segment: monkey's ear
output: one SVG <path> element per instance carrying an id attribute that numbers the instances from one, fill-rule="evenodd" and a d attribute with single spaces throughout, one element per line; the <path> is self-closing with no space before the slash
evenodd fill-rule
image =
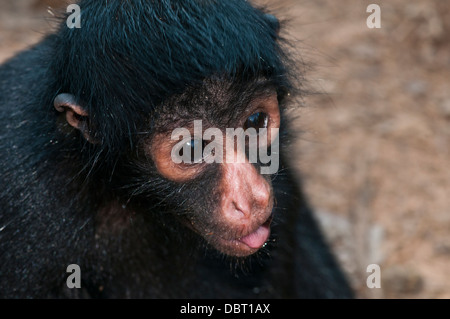
<path id="1" fill-rule="evenodd" d="M 280 23 L 278 19 L 274 15 L 270 14 L 265 14 L 265 18 L 269 25 L 275 32 L 277 34 L 279 34 L 280 28 Z"/>
<path id="2" fill-rule="evenodd" d="M 58 112 L 65 113 L 65 117 L 68 124 L 82 133 L 84 137 L 87 141 L 92 143 L 96 143 L 95 139 L 91 135 L 88 123 L 89 115 L 73 94 L 63 93 L 56 96 L 54 100 L 54 107 Z"/>

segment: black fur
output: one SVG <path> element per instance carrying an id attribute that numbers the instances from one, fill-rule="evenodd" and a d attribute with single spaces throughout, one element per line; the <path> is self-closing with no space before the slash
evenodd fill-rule
<path id="1" fill-rule="evenodd" d="M 207 118 L 211 124 L 224 125 L 253 98 L 264 93 L 267 87 L 276 88 L 281 107 L 288 104 L 287 92 L 294 92 L 286 57 L 280 45 L 278 20 L 242 0 L 185 0 L 181 1 L 125 0 L 81 0 L 82 29 L 68 29 L 63 21 L 59 30 L 31 49 L 16 56 L 0 67 L 0 248 L 0 297 L 88 298 L 135 297 L 167 298 L 182 297 L 212 298 L 223 297 L 335 298 L 352 296 L 345 279 L 327 248 L 305 201 L 288 168 L 284 167 L 272 178 L 277 202 L 271 242 L 254 256 L 243 260 L 224 256 L 214 251 L 197 235 L 179 221 L 184 218 L 207 219 L 208 211 L 217 204 L 216 183 L 220 174 L 212 165 L 199 179 L 183 184 L 170 182 L 158 175 L 145 149 L 149 140 L 157 131 L 177 126 L 178 120 Z M 97 143 L 88 143 L 80 133 L 67 125 L 53 107 L 53 101 L 57 94 L 67 92 L 77 97 L 89 112 L 89 128 Z M 81 266 L 82 273 L 82 289 L 69 289 L 66 285 L 66 266 L 75 263 Z"/>

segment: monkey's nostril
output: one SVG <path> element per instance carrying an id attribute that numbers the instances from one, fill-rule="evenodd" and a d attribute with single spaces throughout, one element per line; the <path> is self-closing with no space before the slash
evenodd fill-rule
<path id="1" fill-rule="evenodd" d="M 250 211 L 251 211 L 250 207 L 248 207 L 246 208 L 241 205 L 239 205 L 239 202 L 235 201 L 233 201 L 232 203 L 233 211 L 234 215 L 235 213 L 235 217 L 243 218 L 251 216 L 250 215 Z"/>
<path id="2" fill-rule="evenodd" d="M 230 206 L 229 205 L 228 217 L 232 219 L 244 219 L 255 218 L 260 219 L 265 215 L 271 212 L 273 204 L 272 197 L 269 191 L 265 193 L 262 193 L 257 196 L 255 194 L 244 201 L 234 200 L 232 202 Z"/>

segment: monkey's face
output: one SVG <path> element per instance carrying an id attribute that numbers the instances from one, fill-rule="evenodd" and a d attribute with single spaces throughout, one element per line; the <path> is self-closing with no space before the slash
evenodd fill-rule
<path id="1" fill-rule="evenodd" d="M 276 85 L 265 77 L 244 81 L 238 81 L 218 77 L 206 80 L 198 86 L 189 88 L 179 95 L 174 95 L 159 105 L 157 114 L 152 114 L 142 131 L 152 127 L 136 144 L 138 148 L 131 152 L 127 150 L 113 171 L 111 178 L 111 185 L 123 202 L 130 204 L 131 209 L 146 214 L 173 214 L 186 226 L 198 234 L 219 251 L 232 256 L 248 256 L 259 250 L 269 240 L 274 202 L 271 175 L 277 173 L 279 162 L 278 130 L 280 126 L 280 114 L 279 103 L 282 99 Z M 56 110 L 64 114 L 68 124 L 80 131 L 85 139 L 95 146 L 103 144 L 95 136 L 91 137 L 89 127 L 89 117 L 75 97 L 70 94 L 60 94 L 54 101 Z"/>
<path id="2" fill-rule="evenodd" d="M 165 119 L 161 118 L 160 123 L 167 123 L 153 135 L 149 144 L 149 154 L 159 174 L 178 187 L 175 194 L 170 198 L 165 198 L 166 201 L 175 200 L 183 222 L 219 251 L 232 256 L 245 256 L 255 253 L 269 240 L 274 198 L 270 176 L 277 171 L 277 166 L 270 169 L 261 163 L 268 164 L 267 155 L 271 151 L 270 164 L 278 163 L 278 151 L 273 151 L 278 141 L 278 129 L 280 125 L 280 115 L 277 94 L 273 88 L 257 88 L 245 98 L 241 97 L 234 99 L 236 92 L 222 94 L 210 87 L 208 91 L 201 95 L 207 102 L 196 104 L 198 109 L 182 114 L 176 114 L 177 107 L 172 104 L 168 109 L 173 111 L 170 117 L 164 112 Z M 224 103 L 237 103 L 232 106 L 225 106 Z M 223 110 L 229 111 L 225 116 Z M 182 103 L 179 98 L 176 103 Z M 167 122 L 168 117 L 171 123 Z"/>

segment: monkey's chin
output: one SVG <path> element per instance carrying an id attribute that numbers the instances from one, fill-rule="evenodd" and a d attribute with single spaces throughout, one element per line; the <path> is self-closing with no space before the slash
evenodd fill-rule
<path id="1" fill-rule="evenodd" d="M 222 238 L 218 238 L 214 246 L 220 251 L 228 255 L 238 257 L 245 257 L 256 253 L 259 249 L 263 247 L 268 240 L 270 235 L 270 220 L 266 222 L 253 232 L 243 237 L 235 239 L 227 240 Z"/>

